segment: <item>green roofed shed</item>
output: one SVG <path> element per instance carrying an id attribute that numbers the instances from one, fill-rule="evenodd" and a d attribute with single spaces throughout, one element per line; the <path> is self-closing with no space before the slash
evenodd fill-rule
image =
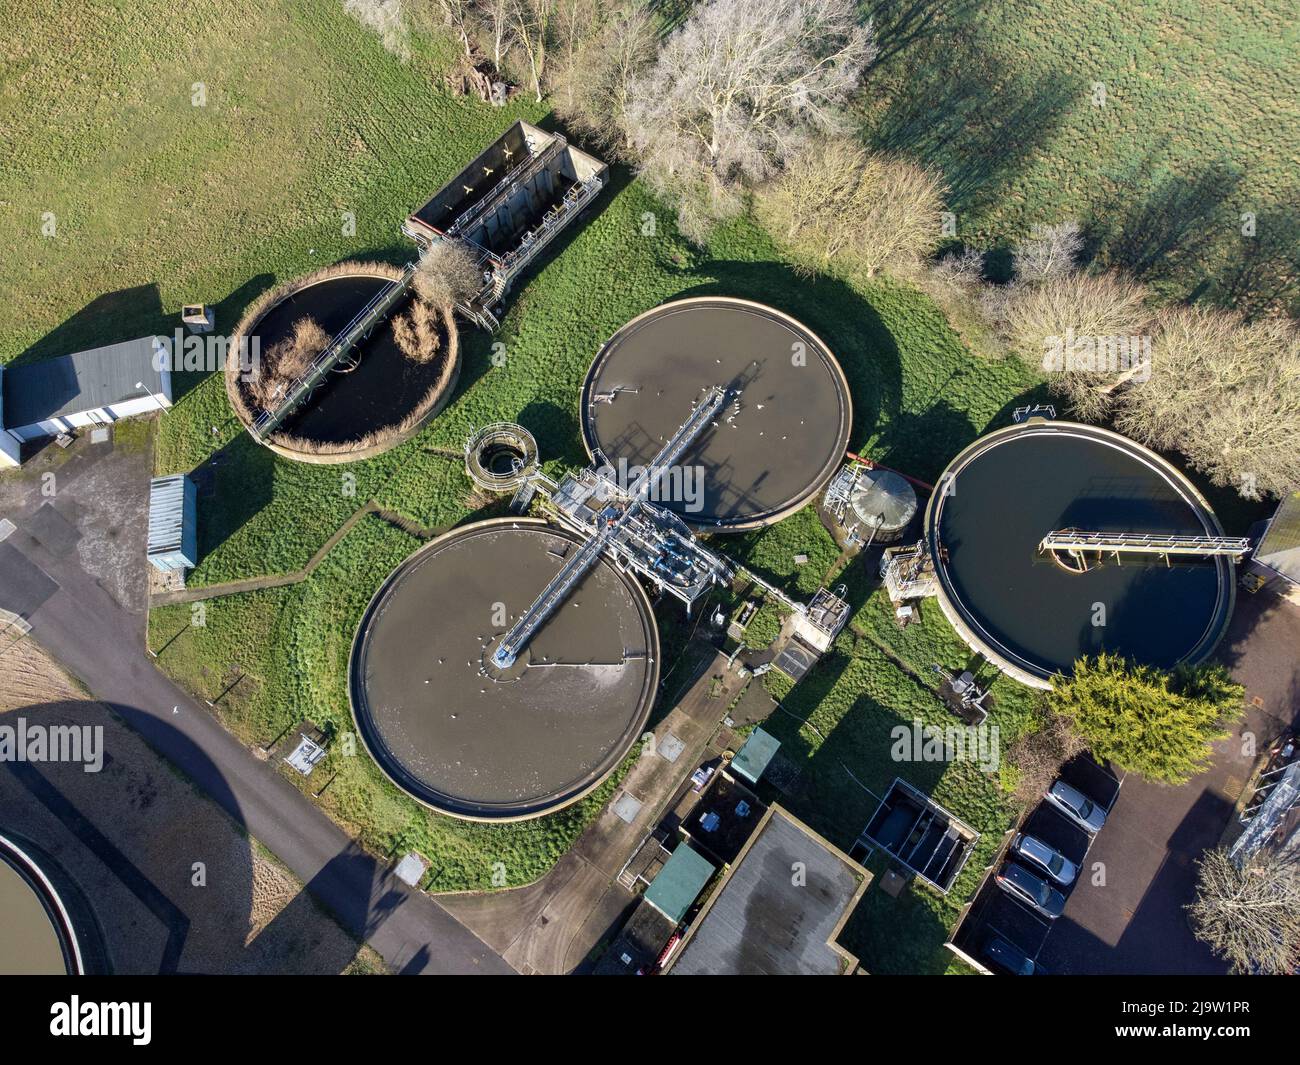
<path id="1" fill-rule="evenodd" d="M 683 842 L 675 849 L 646 892 L 644 899 L 676 924 L 680 923 L 715 871 L 715 866 Z"/>
<path id="2" fill-rule="evenodd" d="M 755 785 L 780 747 L 780 742 L 759 727 L 754 730 L 733 760 L 730 767 L 731 771 Z"/>

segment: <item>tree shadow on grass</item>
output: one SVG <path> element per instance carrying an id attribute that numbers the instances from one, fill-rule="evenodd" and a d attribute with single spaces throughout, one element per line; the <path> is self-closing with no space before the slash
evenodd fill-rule
<path id="1" fill-rule="evenodd" d="M 891 420 L 872 451 L 884 464 L 924 479 L 932 484 L 955 454 L 978 435 L 967 413 L 953 407 L 944 399 L 939 399 L 923 410 L 898 412 Z"/>
<path id="2" fill-rule="evenodd" d="M 1156 175 L 1157 161 L 1149 155 L 1119 184 L 1114 197 L 1090 218 L 1085 231 L 1100 263 L 1121 269 L 1149 283 L 1173 282 L 1187 294 L 1208 282 L 1217 249 L 1227 237 L 1237 235 L 1239 222 L 1226 204 L 1235 194 L 1244 176 L 1238 167 L 1222 159 L 1210 163 L 1192 177 Z M 1127 198 L 1133 188 L 1148 188 L 1153 191 L 1138 201 Z"/>
<path id="3" fill-rule="evenodd" d="M 873 23 L 878 51 L 874 66 L 886 64 L 896 56 L 909 55 L 926 42 L 966 25 L 980 6 L 980 0 L 874 0 L 866 6 L 867 12 Z"/>
<path id="4" fill-rule="evenodd" d="M 1059 125 L 1068 111 L 1085 99 L 1083 80 L 1051 71 L 1049 75 L 1011 70 L 982 48 L 974 32 L 954 27 L 955 32 L 941 35 L 935 30 L 907 52 L 907 70 L 889 73 L 897 85 L 883 113 L 868 129 L 868 141 L 877 149 L 902 153 L 942 173 L 950 190 L 949 207 L 960 215 L 977 215 L 999 194 Z"/>

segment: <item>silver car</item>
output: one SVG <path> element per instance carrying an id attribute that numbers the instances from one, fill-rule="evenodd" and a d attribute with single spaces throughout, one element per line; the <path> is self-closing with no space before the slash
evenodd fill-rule
<path id="1" fill-rule="evenodd" d="M 1078 874 L 1078 867 L 1059 852 L 1035 836 L 1023 834 L 1018 834 L 1011 843 L 1010 852 L 1028 866 L 1048 875 L 1058 885 L 1065 887 L 1073 883 Z"/>
<path id="2" fill-rule="evenodd" d="M 1107 812 L 1072 786 L 1058 779 L 1045 794 L 1045 798 L 1079 826 L 1091 834 L 1097 833 L 1104 825 Z"/>
<path id="3" fill-rule="evenodd" d="M 1064 909 L 1066 900 L 1063 894 L 1051 886 L 1048 882 L 1017 862 L 1008 861 L 995 876 L 997 886 L 1047 918 L 1054 919 L 1060 916 Z"/>

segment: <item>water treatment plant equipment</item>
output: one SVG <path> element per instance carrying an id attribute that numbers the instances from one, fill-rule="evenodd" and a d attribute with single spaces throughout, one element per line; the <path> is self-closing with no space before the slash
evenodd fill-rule
<path id="1" fill-rule="evenodd" d="M 891 543 L 900 539 L 916 514 L 918 503 L 914 488 L 902 475 L 855 460 L 846 464 L 835 476 L 827 488 L 824 500 L 825 508 L 841 531 L 846 544 L 868 546 L 873 543 Z"/>
<path id="2" fill-rule="evenodd" d="M 496 667 L 491 659 L 501 636 L 584 545 L 580 536 L 539 519 L 504 518 L 461 527 L 432 540 L 394 571 L 372 599 L 354 639 L 349 678 L 352 713 L 367 750 L 395 784 L 438 812 L 472 820 L 509 821 L 547 814 L 585 796 L 617 766 L 644 728 L 657 691 L 660 647 L 650 603 L 636 578 L 603 556 L 585 570 L 562 604 L 532 636 L 508 670 Z"/>
<path id="3" fill-rule="evenodd" d="M 697 491 L 659 502 L 695 528 L 708 532 L 733 532 L 765 526 L 791 514 L 824 487 L 842 461 L 853 417 L 847 381 L 829 348 L 803 324 L 774 308 L 742 299 L 703 296 L 677 301 L 649 310 L 623 326 L 602 346 L 585 379 L 581 401 L 581 425 L 586 448 L 596 463 L 646 466 L 678 427 L 682 411 L 698 401 L 711 386 L 720 385 L 732 394 L 711 431 L 679 458 L 680 466 L 699 473 Z"/>
<path id="4" fill-rule="evenodd" d="M 922 554 L 900 552 L 897 565 L 922 559 L 925 591 L 934 591 L 946 617 L 970 647 L 1022 682 L 1046 689 L 1056 674 L 1068 675 L 1076 659 L 1106 651 L 1163 669 L 1206 659 L 1223 634 L 1232 613 L 1235 590 L 1233 564 L 1247 543 L 1227 539 L 1208 503 L 1185 476 L 1153 452 L 1111 431 L 1080 424 L 1033 419 L 986 434 L 956 456 L 943 474 L 927 506 Z"/>

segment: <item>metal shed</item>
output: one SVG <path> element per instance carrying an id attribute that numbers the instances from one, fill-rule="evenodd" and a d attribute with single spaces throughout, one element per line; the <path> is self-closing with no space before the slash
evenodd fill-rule
<path id="1" fill-rule="evenodd" d="M 645 894 L 644 899 L 676 924 L 682 920 L 715 871 L 715 866 L 683 842 L 674 851 Z"/>
<path id="2" fill-rule="evenodd" d="M 197 561 L 197 512 L 195 484 L 187 475 L 174 475 L 151 479 L 147 555 L 150 563 L 160 571 L 167 572 L 193 568 Z"/>

